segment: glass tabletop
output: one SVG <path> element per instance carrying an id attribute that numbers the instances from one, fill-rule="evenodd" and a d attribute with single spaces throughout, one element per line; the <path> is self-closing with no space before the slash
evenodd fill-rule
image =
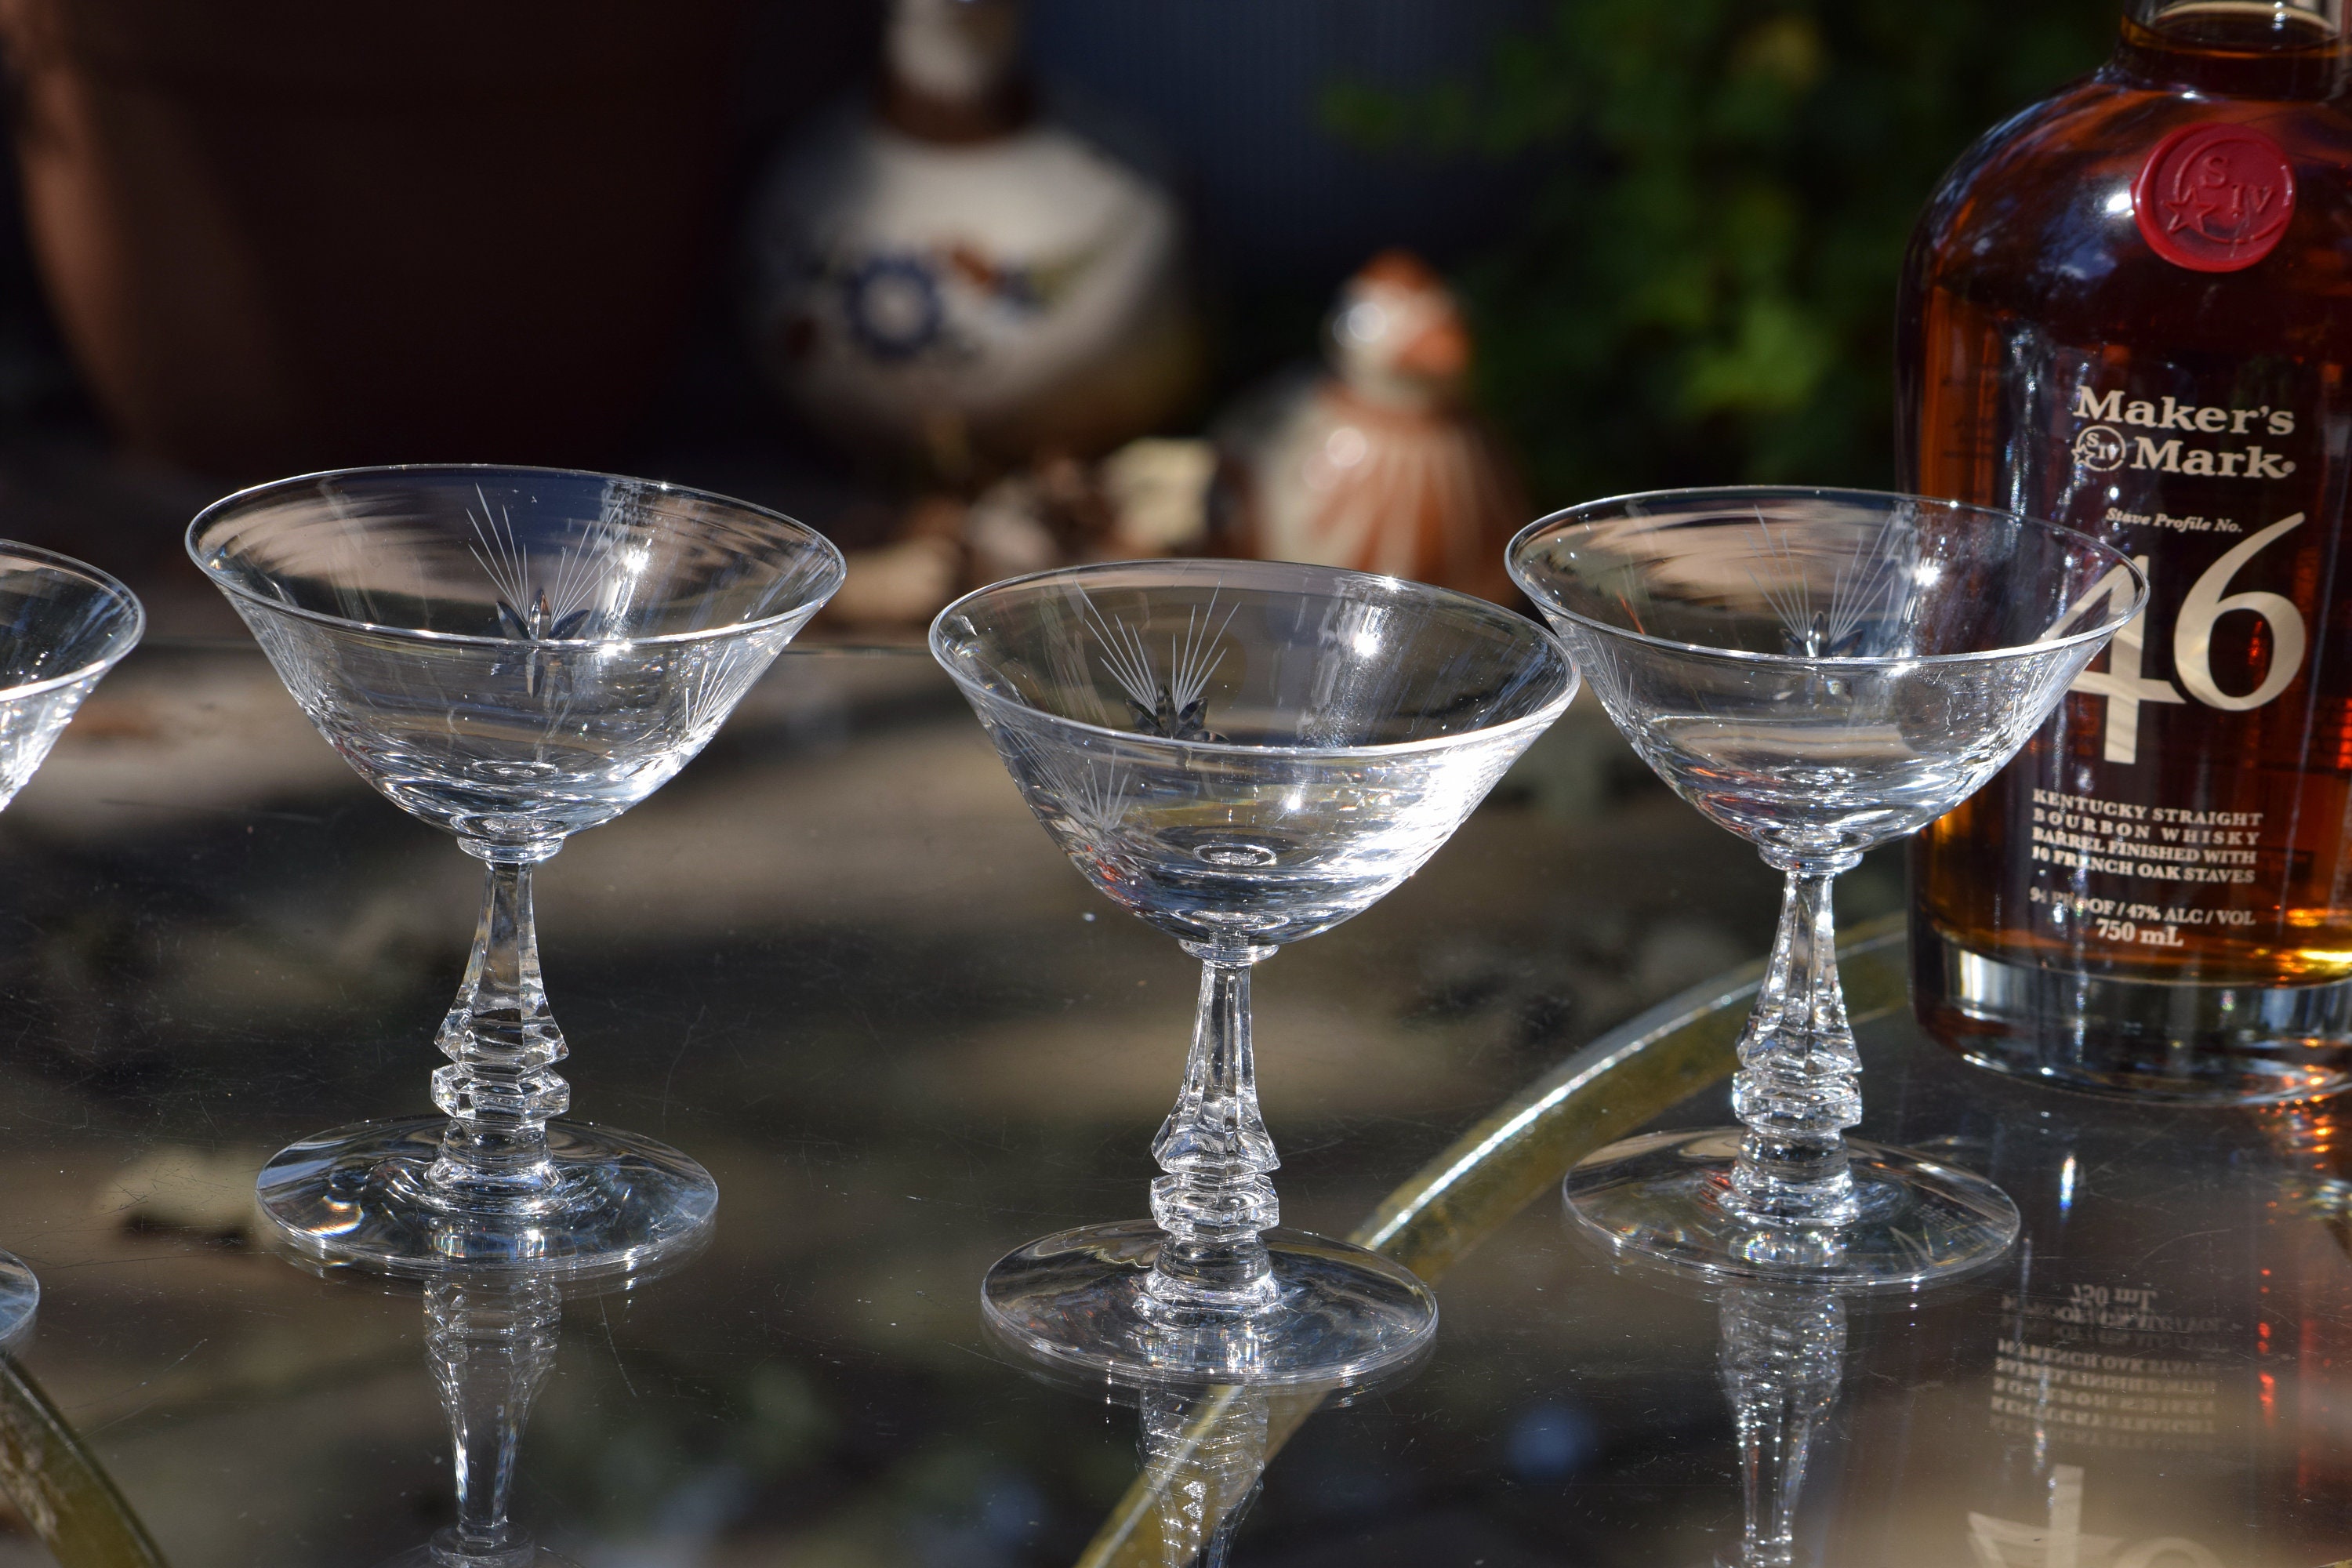
<path id="1" fill-rule="evenodd" d="M 1284 1222 L 1380 1246 L 1433 1281 L 1443 1311 L 1434 1354 L 1405 1379 L 1339 1400 L 1120 1396 L 1035 1382 L 982 1334 L 977 1282 L 996 1256 L 1049 1230 L 1145 1213 L 1150 1141 L 1179 1075 L 1196 977 L 1181 952 L 1097 896 L 1042 833 L 948 680 L 919 652 L 822 648 L 789 652 L 686 773 L 621 820 L 579 837 L 540 873 L 547 984 L 572 1047 L 573 1115 L 662 1137 L 708 1165 L 723 1194 L 710 1247 L 661 1279 L 568 1298 L 311 1273 L 263 1247 L 251 1221 L 253 1173 L 276 1147 L 323 1126 L 427 1110 L 433 1035 L 463 965 L 479 872 L 444 838 L 373 795 L 313 732 L 249 645 L 181 640 L 144 647 L 103 684 L 0 826 L 5 991 L 0 1238 L 41 1277 L 40 1321 L 0 1381 L 0 1563 L 370 1564 L 422 1545 L 454 1517 L 452 1410 L 477 1479 L 511 1439 L 517 1523 L 583 1566 L 1177 1564 L 1228 1546 L 1236 1564 L 1696 1565 L 1742 1562 L 1744 1521 L 1791 1499 L 1796 1563 L 1936 1568 L 2315 1568 L 2352 1555 L 2352 1194 L 2339 1111 L 2183 1112 L 2068 1097 L 1976 1072 L 1919 1035 L 1905 1006 L 1900 859 L 1875 859 L 1838 889 L 1866 1064 L 1864 1135 L 1935 1150 L 2001 1183 L 2025 1213 L 2026 1244 L 1974 1282 L 1892 1301 L 1714 1289 L 1615 1267 L 1569 1233 L 1557 1183 L 1573 1159 L 1627 1131 L 1723 1121 L 1731 1041 L 1779 901 L 1776 877 L 1652 781 L 1589 701 L 1580 701 L 1425 869 L 1370 912 L 1264 965 L 1255 991 L 1264 1105 L 1281 1150 Z"/>

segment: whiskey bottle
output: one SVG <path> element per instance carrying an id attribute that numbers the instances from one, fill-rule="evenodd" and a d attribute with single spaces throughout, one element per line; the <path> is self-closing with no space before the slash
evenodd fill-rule
<path id="1" fill-rule="evenodd" d="M 1915 1001 L 1928 1030 L 1984 1066 L 2085 1088 L 2215 1102 L 2307 1098 L 2352 1084 L 2352 562 L 2345 562 L 2346 480 L 2352 473 L 2352 64 L 2338 0 L 2135 0 L 2108 64 L 1991 131 L 1951 170 L 1919 223 L 1906 263 L 1901 319 L 1900 453 L 1907 489 L 2053 518 L 2116 543 L 2148 573 L 2152 597 L 2020 757 L 1984 792 L 1923 834 L 1914 847 Z"/>

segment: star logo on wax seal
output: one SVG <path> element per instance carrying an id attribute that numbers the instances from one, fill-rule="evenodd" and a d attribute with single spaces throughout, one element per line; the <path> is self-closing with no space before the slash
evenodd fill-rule
<path id="1" fill-rule="evenodd" d="M 2292 166 L 2277 142 L 2263 131 L 2242 124 L 2208 122 L 2181 128 L 2162 139 L 2149 153 L 2132 186 L 2135 221 L 2143 238 L 2165 260 L 2193 271 L 2227 272 L 2249 268 L 2269 254 L 2284 233 L 2293 212 L 2296 192 Z"/>

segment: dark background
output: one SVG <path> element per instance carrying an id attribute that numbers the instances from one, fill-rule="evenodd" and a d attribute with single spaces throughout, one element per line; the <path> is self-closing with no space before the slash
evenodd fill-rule
<path id="1" fill-rule="evenodd" d="M 1378 247 L 1402 244 L 1428 255 L 1465 295 L 1477 331 L 1476 395 L 1526 461 L 1537 510 L 1644 486 L 1745 479 L 1882 484 L 1892 479 L 1889 420 L 1895 279 L 1908 227 L 1939 174 L 1974 136 L 2058 82 L 2097 67 L 2114 33 L 2115 0 L 1979 0 L 1964 5 L 1844 0 L 1762 5 L 1723 0 L 1034 0 L 1028 53 L 1050 106 L 1136 131 L 1157 148 L 1192 205 L 1212 319 L 1213 375 L 1189 429 L 1276 366 L 1311 357 L 1335 286 Z M 878 49 L 879 7 L 835 0 L 761 0 L 730 51 L 721 211 L 656 394 L 621 438 L 583 431 L 530 455 L 700 483 L 788 510 L 858 544 L 885 525 L 898 496 L 793 426 L 752 366 L 740 329 L 740 223 L 761 172 L 810 117 L 866 79 Z M 194 583 L 177 574 L 177 531 L 191 509 L 256 472 L 197 473 L 112 446 L 50 321 L 12 192 L 0 198 L 0 531 L 82 554 L 168 599 Z M 499 460 L 496 450 L 393 454 Z"/>

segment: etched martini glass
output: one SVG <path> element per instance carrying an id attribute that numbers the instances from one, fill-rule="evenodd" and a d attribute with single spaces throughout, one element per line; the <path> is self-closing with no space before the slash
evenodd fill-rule
<path id="1" fill-rule="evenodd" d="M 1961 1272 L 1998 1258 L 2018 1233 L 2015 1206 L 1990 1182 L 1916 1154 L 1844 1137 L 1860 1118 L 1859 1061 L 1837 977 L 1830 887 L 1868 848 L 1914 832 L 1973 795 L 2042 725 L 2078 672 L 2145 602 L 2146 580 L 2126 557 L 2084 535 L 2046 522 L 1941 500 L 1860 491 L 1761 488 L 1664 492 L 1593 502 L 1533 523 L 1512 542 L 1510 570 L 1561 636 L 1616 725 L 1654 771 L 1710 819 L 1749 840 L 1788 879 L 1780 922 L 1763 986 L 1739 1043 L 1732 1104 L 1743 1128 L 1639 1136 L 1594 1152 L 1570 1172 L 1565 1191 L 1574 1216 L 1611 1244 L 1713 1279 L 1789 1279 L 1863 1288 L 1907 1286 Z"/>
<path id="2" fill-rule="evenodd" d="M 1296 1384 L 1351 1379 L 1412 1355 L 1434 1331 L 1435 1300 L 1410 1272 L 1368 1250 L 1277 1226 L 1274 1146 L 1257 1108 L 1249 1003 L 1251 966 L 1367 909 L 1434 854 L 1521 752 L 1569 704 L 1577 679 L 1559 644 L 1528 620 L 1468 596 L 1389 578 L 1292 563 L 1213 561 L 1108 563 L 1016 579 L 965 597 L 940 613 L 930 632 L 931 651 L 962 689 L 1034 814 L 1097 889 L 1200 958 L 1202 987 L 1181 1097 L 1156 1140 L 1150 1220 L 1091 1226 L 1033 1242 L 995 1264 L 983 1285 L 983 1305 L 998 1335 L 1049 1363 L 1111 1380 Z"/>
<path id="3" fill-rule="evenodd" d="M 109 575 L 65 556 L 26 545 L 0 541 L 0 807 L 10 802 L 36 773 L 78 708 L 101 678 L 136 645 L 144 628 L 144 612 L 130 591 Z M 0 1251 L 0 1347 L 28 1328 L 38 1301 L 38 1285 L 30 1269 L 11 1254 Z"/>
<path id="4" fill-rule="evenodd" d="M 409 813 L 446 829 L 486 868 L 486 897 L 465 979 L 437 1037 L 451 1063 L 432 1077 L 437 1117 L 364 1123 L 303 1140 L 271 1159 L 257 1184 L 263 1212 L 294 1246 L 314 1257 L 412 1273 L 500 1266 L 578 1273 L 635 1268 L 700 1237 L 717 1205 L 711 1177 L 688 1156 L 639 1135 L 552 1119 L 569 1108 L 569 1086 L 552 1068 L 570 1053 L 545 1001 L 533 920 L 530 871 L 573 833 L 612 819 L 663 784 L 702 748 L 742 695 L 843 580 L 843 558 L 822 536 L 788 518 L 715 495 L 622 477 L 562 470 L 453 466 L 358 469 L 286 479 L 222 500 L 191 524 L 188 550 L 239 613 L 308 717 L 363 778 Z"/>

